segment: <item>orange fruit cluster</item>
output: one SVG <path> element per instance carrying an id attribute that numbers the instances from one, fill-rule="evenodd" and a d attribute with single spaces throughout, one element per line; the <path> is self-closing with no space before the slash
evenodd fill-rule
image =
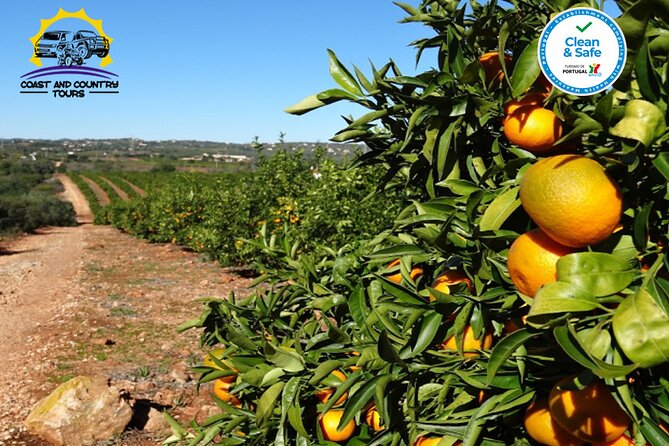
<path id="1" fill-rule="evenodd" d="M 486 331 L 477 339 L 471 326 L 467 326 L 464 331 L 463 338 L 464 358 L 474 358 L 480 356 L 476 350 L 489 349 L 492 347 L 493 339 L 492 333 Z M 450 294 L 450 286 L 462 283 L 466 284 L 468 289 L 472 291 L 473 289 L 471 281 L 464 272 L 457 270 L 447 270 L 436 277 L 432 283 L 431 288 L 443 294 Z M 439 345 L 439 349 L 449 351 L 458 351 L 455 336 L 450 336 Z M 411 280 L 416 280 L 424 274 L 424 270 L 418 266 L 414 266 L 411 271 L 410 276 Z M 391 281 L 398 284 L 402 283 L 402 276 L 400 272 L 384 276 Z M 396 266 L 400 264 L 400 259 L 395 259 L 385 267 L 388 269 Z M 435 301 L 436 297 L 430 292 L 429 301 Z"/>
<path id="2" fill-rule="evenodd" d="M 528 435 L 540 444 L 548 446 L 579 446 L 589 442 L 593 445 L 614 445 L 618 446 L 635 444 L 624 434 L 632 421 L 627 414 L 618 404 L 607 387 L 603 382 L 596 380 L 581 389 L 571 388 L 573 377 L 565 377 L 554 386 L 548 398 L 542 398 L 531 403 L 525 412 L 524 423 Z"/>
<path id="3" fill-rule="evenodd" d="M 541 159 L 526 171 L 520 182 L 520 198 L 522 206 L 539 228 L 521 235 L 510 247 L 507 259 L 509 274 L 518 291 L 532 298 L 542 285 L 556 280 L 556 264 L 560 257 L 585 247 L 604 241 L 618 228 L 623 206 L 621 194 L 615 181 L 610 178 L 598 162 L 580 155 L 562 154 Z"/>

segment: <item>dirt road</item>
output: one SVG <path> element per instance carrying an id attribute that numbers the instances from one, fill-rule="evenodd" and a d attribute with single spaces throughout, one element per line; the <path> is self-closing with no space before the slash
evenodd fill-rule
<path id="1" fill-rule="evenodd" d="M 62 195 L 62 198 L 72 203 L 76 214 L 76 219 L 79 224 L 93 223 L 93 216 L 89 204 L 84 195 L 70 178 L 66 175 L 58 172 L 54 177 L 62 183 L 64 187 L 64 191 Z"/>
<path id="2" fill-rule="evenodd" d="M 232 291 L 246 294 L 250 279 L 243 279 L 192 253 L 173 245 L 146 243 L 107 226 L 84 224 L 77 227 L 65 228 L 49 228 L 4 244 L 0 256 L 0 403 L 0 445 L 42 445 L 40 441 L 23 432 L 22 421 L 36 401 L 46 396 L 60 383 L 74 376 L 85 374 L 99 375 L 136 384 L 136 397 L 168 407 L 175 406 L 174 415 L 185 420 L 214 409 L 205 397 L 195 395 L 193 377 L 188 368 L 201 357 L 195 332 L 176 333 L 175 326 L 199 314 L 201 304 L 193 301 L 202 296 L 227 296 Z M 64 197 L 73 202 L 80 222 L 91 222 L 92 216 L 83 195 L 67 177 L 59 176 L 65 187 Z M 164 433 L 125 435 L 119 444 L 130 445 L 146 444 L 146 434 L 159 440 Z"/>

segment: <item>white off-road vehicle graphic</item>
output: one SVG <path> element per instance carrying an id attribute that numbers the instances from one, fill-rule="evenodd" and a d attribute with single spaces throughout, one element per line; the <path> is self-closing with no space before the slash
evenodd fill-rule
<path id="1" fill-rule="evenodd" d="M 63 66 L 82 65 L 85 59 L 89 58 L 94 54 L 101 58 L 107 56 L 109 52 L 109 40 L 89 30 L 80 30 L 75 32 L 71 31 L 47 31 L 38 39 L 34 47 L 35 56 L 41 58 L 58 58 L 58 64 Z"/>

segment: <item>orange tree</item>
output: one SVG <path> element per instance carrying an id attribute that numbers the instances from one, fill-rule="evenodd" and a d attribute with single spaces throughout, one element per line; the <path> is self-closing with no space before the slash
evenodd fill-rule
<path id="1" fill-rule="evenodd" d="M 454 445 L 602 444 L 634 438 L 638 444 L 665 445 L 669 420 L 669 286 L 666 257 L 669 162 L 666 122 L 669 82 L 669 4 L 663 0 L 617 1 L 623 13 L 617 20 L 625 34 L 629 52 L 625 71 L 612 90 L 588 97 L 571 96 L 550 87 L 540 73 L 536 55 L 538 35 L 553 14 L 577 4 L 571 1 L 511 0 L 511 7 L 490 3 L 424 0 L 418 7 L 400 4 L 408 15 L 405 21 L 426 24 L 435 33 L 413 43 L 419 56 L 436 53 L 435 68 L 414 76 L 404 76 L 393 61 L 365 75 L 356 67 L 349 71 L 330 51 L 330 71 L 338 87 L 307 98 L 287 110 L 298 115 L 343 99 L 369 109 L 361 118 L 350 118 L 333 140 L 364 142 L 369 150 L 358 159 L 360 165 L 376 165 L 387 171 L 378 189 L 407 188 L 409 201 L 390 229 L 366 241 L 352 241 L 341 249 L 301 255 L 289 238 L 265 237 L 251 242 L 275 260 L 256 281 L 265 283 L 246 298 L 206 299 L 204 314 L 180 328 L 204 328 L 201 341 L 208 351 L 223 344 L 215 364 L 197 366 L 203 387 L 224 377 L 231 384 L 225 388 L 241 402 L 235 406 L 214 397 L 222 412 L 188 430 L 173 422 L 173 442 L 191 437 L 192 443 L 251 444 L 293 444 Z M 513 269 L 507 267 L 507 257 L 516 239 L 529 232 L 513 250 Z M 365 423 L 372 408 L 380 422 Z M 526 119 L 532 132 L 522 134 Z"/>

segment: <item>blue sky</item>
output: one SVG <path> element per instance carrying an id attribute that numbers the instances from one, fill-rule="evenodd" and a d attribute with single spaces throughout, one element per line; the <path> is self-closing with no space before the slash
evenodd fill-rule
<path id="1" fill-rule="evenodd" d="M 414 50 L 407 46 L 411 41 L 429 35 L 429 30 L 417 24 L 397 24 L 406 14 L 389 0 L 303 0 L 242 2 L 229 0 L 159 1 L 99 0 L 94 1 L 52 0 L 33 0 L 29 2 L 5 2 L 0 32 L 2 67 L 0 75 L 0 138 L 102 138 L 131 137 L 147 139 L 192 139 L 247 143 L 255 136 L 266 142 L 276 141 L 280 132 L 285 132 L 288 141 L 326 141 L 345 124 L 339 115 L 360 114 L 362 110 L 351 105 L 337 104 L 300 117 L 290 116 L 282 110 L 308 95 L 335 86 L 328 73 L 327 48 L 332 48 L 347 66 L 354 62 L 368 74 L 369 60 L 380 66 L 392 58 L 408 75 L 414 72 Z M 39 31 L 40 19 L 53 17 L 60 6 L 69 12 L 84 8 L 90 17 L 103 20 L 104 33 L 114 38 L 111 51 L 113 62 L 105 68 L 120 75 L 120 95 L 90 95 L 81 99 L 19 94 L 20 76 L 36 67 L 29 62 L 32 48 L 28 39 Z M 98 67 L 98 59 L 94 55 L 87 65 Z M 419 1 L 404 0 L 413 5 Z M 44 65 L 54 65 L 53 59 Z"/>

